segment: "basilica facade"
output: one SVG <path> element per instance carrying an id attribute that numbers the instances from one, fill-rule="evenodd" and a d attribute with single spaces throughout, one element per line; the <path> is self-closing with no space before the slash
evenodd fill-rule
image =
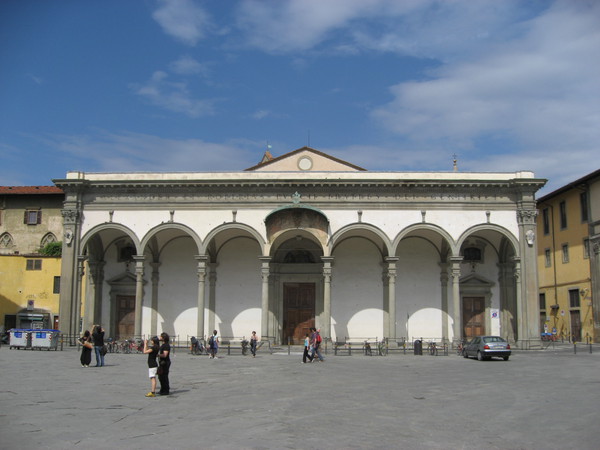
<path id="1" fill-rule="evenodd" d="M 60 307 L 60 330 L 71 335 L 100 322 L 112 338 L 159 334 L 163 330 L 182 339 L 210 334 L 215 328 L 223 337 L 249 336 L 253 330 L 276 343 L 299 342 L 309 327 L 316 326 L 326 338 L 456 339 L 495 333 L 517 342 L 539 337 L 535 193 L 546 183 L 529 172 L 496 173 L 432 172 L 372 172 L 306 146 L 276 158 L 267 153 L 259 164 L 243 171 L 222 173 L 94 173 L 72 172 L 53 182 L 65 192 Z"/>

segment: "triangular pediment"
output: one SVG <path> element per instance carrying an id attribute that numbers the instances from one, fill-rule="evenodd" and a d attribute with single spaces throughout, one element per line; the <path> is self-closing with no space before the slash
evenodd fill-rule
<path id="1" fill-rule="evenodd" d="M 365 169 L 329 155 L 309 147 L 303 147 L 275 158 L 265 158 L 257 165 L 246 169 L 246 171 L 292 172 L 348 172 L 365 171 Z"/>
<path id="2" fill-rule="evenodd" d="M 472 273 L 460 278 L 460 282 L 461 286 L 466 285 L 471 286 L 486 287 L 491 288 L 495 284 L 493 281 L 489 280 L 482 276 L 475 273 Z"/>
<path id="3" fill-rule="evenodd" d="M 111 286 L 124 285 L 136 284 L 136 275 L 128 271 L 126 271 L 113 277 L 106 282 Z"/>

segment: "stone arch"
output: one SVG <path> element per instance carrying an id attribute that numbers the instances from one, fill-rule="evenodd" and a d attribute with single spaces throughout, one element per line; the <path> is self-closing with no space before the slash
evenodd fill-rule
<path id="1" fill-rule="evenodd" d="M 271 246 L 277 241 L 281 242 L 280 236 L 284 234 L 288 235 L 288 231 L 293 230 L 299 231 L 304 230 L 317 239 L 324 250 L 329 236 L 329 220 L 323 212 L 316 208 L 307 205 L 295 204 L 288 205 L 275 209 L 266 216 L 265 221 L 267 240 Z"/>
<path id="2" fill-rule="evenodd" d="M 409 226 L 405 228 L 397 235 L 392 244 L 393 252 L 392 254 L 396 255 L 401 241 L 409 236 L 422 238 L 430 242 L 437 250 L 440 255 L 440 260 L 445 260 L 446 256 L 445 253 L 455 254 L 456 244 L 451 235 L 445 230 L 438 225 L 425 223 L 417 223 Z"/>
<path id="3" fill-rule="evenodd" d="M 347 225 L 336 232 L 330 239 L 328 245 L 331 254 L 333 254 L 335 248 L 343 241 L 351 237 L 358 237 L 366 239 L 372 242 L 380 251 L 382 258 L 391 255 L 392 245 L 387 235 L 379 228 L 371 224 L 361 222 Z"/>
<path id="4" fill-rule="evenodd" d="M 153 255 L 155 260 L 157 260 L 161 248 L 168 244 L 171 240 L 175 239 L 183 234 L 192 238 L 196 246 L 197 253 L 201 253 L 203 244 L 200 238 L 193 229 L 183 224 L 172 222 L 170 223 L 163 223 L 149 230 L 143 238 L 140 245 L 143 252 L 147 249 L 149 249 Z"/>
<path id="5" fill-rule="evenodd" d="M 219 250 L 225 243 L 234 238 L 245 237 L 250 238 L 256 241 L 260 247 L 261 251 L 261 254 L 265 255 L 265 248 L 266 242 L 262 235 L 254 228 L 246 224 L 235 222 L 231 222 L 220 225 L 216 227 L 207 234 L 200 249 L 200 254 L 210 254 L 214 260 Z"/>
<path id="6" fill-rule="evenodd" d="M 47 244 L 57 242 L 57 239 L 55 234 L 51 232 L 47 232 L 42 238 L 40 242 L 40 247 L 42 248 L 46 246 Z"/>
<path id="7" fill-rule="evenodd" d="M 506 247 L 506 243 L 501 239 L 496 242 L 485 235 L 492 233 L 497 234 L 506 239 L 511 246 L 515 256 L 519 257 L 519 243 L 517 238 L 507 229 L 501 226 L 494 224 L 485 223 L 472 226 L 464 231 L 459 238 L 454 249 L 454 256 L 459 256 L 460 250 L 467 239 L 477 234 L 479 236 L 493 244 L 495 250 L 500 253 L 501 246 Z"/>
<path id="8" fill-rule="evenodd" d="M 136 249 L 137 254 L 142 254 L 142 249 L 141 244 L 137 236 L 130 228 L 118 223 L 104 223 L 96 226 L 87 231 L 81 240 L 81 249 L 85 249 L 89 242 L 94 236 L 107 235 L 107 241 L 108 245 L 104 244 L 103 247 L 104 250 L 109 247 L 111 243 L 120 238 L 124 235 L 131 239 Z"/>

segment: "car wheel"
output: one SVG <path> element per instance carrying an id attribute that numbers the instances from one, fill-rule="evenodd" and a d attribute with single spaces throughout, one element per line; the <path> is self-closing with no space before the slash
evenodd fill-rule
<path id="1" fill-rule="evenodd" d="M 463 350 L 463 352 L 462 356 L 467 359 L 468 359 L 469 356 L 468 355 L 466 351 L 467 350 Z"/>
<path id="2" fill-rule="evenodd" d="M 509 360 L 509 356 L 505 356 L 503 357 L 504 361 L 508 361 Z"/>
<path id="3" fill-rule="evenodd" d="M 483 361 L 484 359 L 484 358 L 480 351 L 478 351 L 477 354 L 477 358 L 479 361 Z"/>

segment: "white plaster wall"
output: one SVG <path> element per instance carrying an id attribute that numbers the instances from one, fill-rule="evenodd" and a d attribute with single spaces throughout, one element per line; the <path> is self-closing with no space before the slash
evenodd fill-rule
<path id="1" fill-rule="evenodd" d="M 261 322 L 262 281 L 261 277 L 260 248 L 256 242 L 247 238 L 237 238 L 230 241 L 220 249 L 218 257 L 216 292 L 216 310 L 215 325 L 219 335 L 227 337 L 236 337 L 249 336 L 253 330 L 260 334 Z"/>
<path id="2" fill-rule="evenodd" d="M 397 325 L 397 335 L 412 340 L 416 338 L 442 338 L 441 290 L 439 256 L 434 246 L 425 240 L 411 237 L 401 241 L 398 251 L 399 260 L 397 264 L 396 295 Z"/>
<path id="3" fill-rule="evenodd" d="M 158 323 L 157 330 L 159 334 L 164 331 L 173 336 L 179 336 L 179 339 L 186 339 L 188 335 L 195 335 L 197 323 L 197 262 L 194 258 L 195 252 L 193 240 L 187 236 L 173 240 L 162 251 L 160 257 L 160 275 L 158 291 Z M 145 297 L 151 296 L 151 291 L 149 286 L 145 291 Z M 144 329 L 143 333 L 148 334 L 150 329 Z M 145 279 L 150 280 L 148 273 Z"/>
<path id="4" fill-rule="evenodd" d="M 336 249 L 333 255 L 335 259 L 332 276 L 331 291 L 332 338 L 383 337 L 383 296 L 381 255 L 377 249 L 370 241 L 360 238 L 352 238 L 341 243 Z"/>

